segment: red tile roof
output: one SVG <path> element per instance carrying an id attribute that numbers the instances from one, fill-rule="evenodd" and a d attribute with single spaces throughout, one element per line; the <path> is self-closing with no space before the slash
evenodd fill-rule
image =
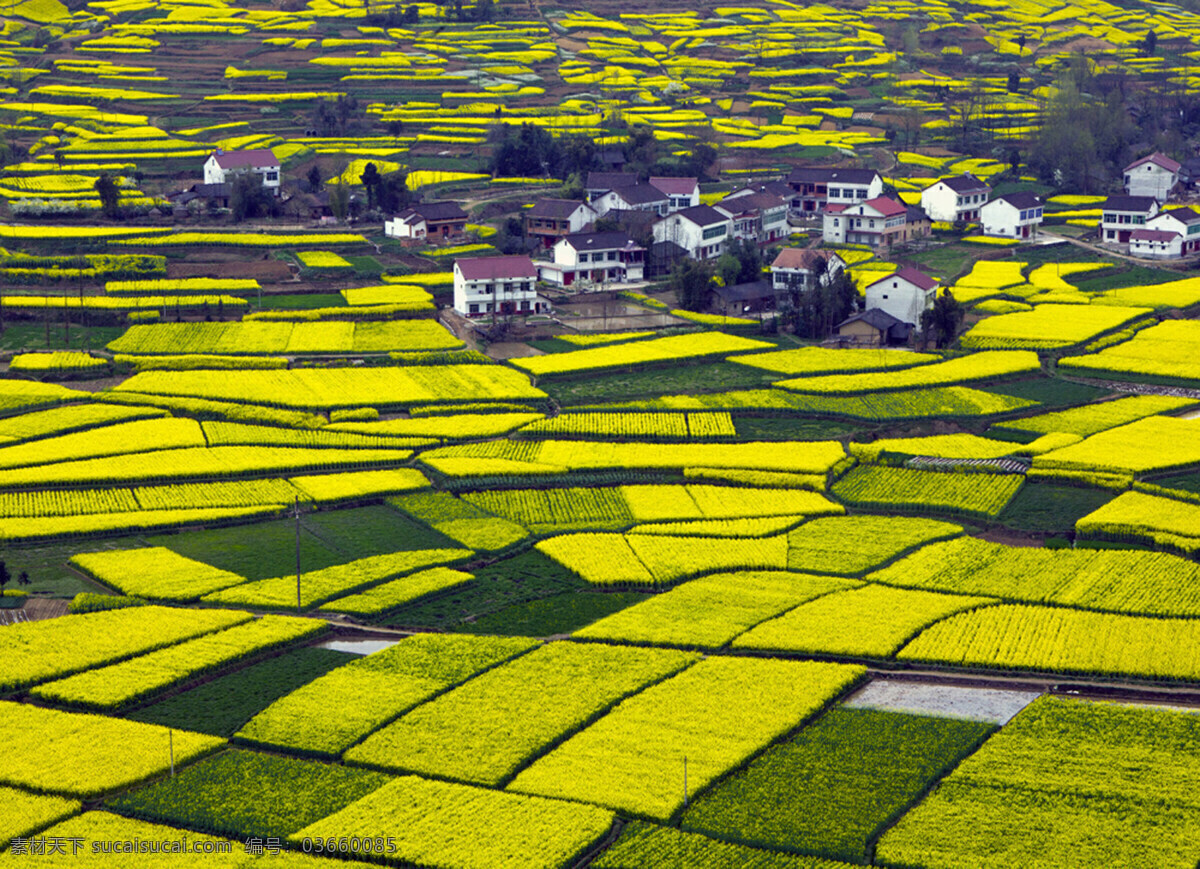
<path id="1" fill-rule="evenodd" d="M 1127 166 L 1124 171 L 1128 172 L 1136 167 L 1149 162 L 1159 166 L 1171 173 L 1176 173 L 1181 169 L 1181 164 L 1161 153 L 1156 152 L 1140 159 Z"/>
<path id="2" fill-rule="evenodd" d="M 876 198 L 864 201 L 863 205 L 871 207 L 882 214 L 886 217 L 890 217 L 907 212 L 907 207 L 902 203 L 885 196 L 881 196 Z"/>
<path id="3" fill-rule="evenodd" d="M 1162 230 L 1139 229 L 1133 231 L 1130 236 L 1131 240 L 1170 242 L 1179 236 L 1180 233 Z"/>
<path id="4" fill-rule="evenodd" d="M 938 286 L 938 281 L 911 267 L 903 267 L 895 272 L 885 275 L 878 280 L 868 285 L 869 288 L 887 280 L 898 278 L 903 279 L 923 290 L 929 290 Z"/>
<path id="5" fill-rule="evenodd" d="M 231 169 L 248 167 L 261 168 L 281 165 L 271 149 L 253 149 L 244 151 L 226 152 L 217 151 L 213 154 L 219 167 L 223 169 Z"/>

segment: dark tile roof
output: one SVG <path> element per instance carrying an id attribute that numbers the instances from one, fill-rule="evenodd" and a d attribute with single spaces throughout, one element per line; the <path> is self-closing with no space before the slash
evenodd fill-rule
<path id="1" fill-rule="evenodd" d="M 619 187 L 630 186 L 637 183 L 637 176 L 631 173 L 619 172 L 600 172 L 594 171 L 588 173 L 585 188 L 590 190 L 601 189 L 607 190 Z"/>
<path id="2" fill-rule="evenodd" d="M 726 221 L 730 219 L 709 205 L 698 205 L 676 212 L 676 216 L 683 217 L 700 226 L 705 227 Z"/>
<path id="3" fill-rule="evenodd" d="M 668 195 L 650 184 L 611 188 L 611 192 L 617 195 L 625 202 L 631 205 L 638 205 L 663 202 L 667 201 Z"/>
<path id="4" fill-rule="evenodd" d="M 585 205 L 581 201 L 551 198 L 544 198 L 538 200 L 526 214 L 530 216 L 542 218 L 565 219 L 569 218 L 580 206 Z"/>
<path id="5" fill-rule="evenodd" d="M 637 243 L 626 232 L 609 231 L 605 232 L 576 233 L 567 235 L 562 238 L 577 250 L 608 250 L 625 248 L 631 246 L 637 247 Z"/>
<path id="6" fill-rule="evenodd" d="M 1162 213 L 1168 214 L 1184 223 L 1192 223 L 1200 221 L 1200 213 L 1189 207 L 1178 207 Z"/>
<path id="7" fill-rule="evenodd" d="M 439 201 L 435 202 L 419 203 L 411 206 L 411 210 L 428 221 L 463 220 L 467 219 L 467 213 L 454 201 Z"/>
<path id="8" fill-rule="evenodd" d="M 1039 207 L 1043 204 L 1039 196 L 1029 191 L 1020 191 L 996 197 L 993 201 L 1004 201 L 1016 208 L 1022 210 Z"/>
<path id="9" fill-rule="evenodd" d="M 982 180 L 970 174 L 963 174 L 939 179 L 941 183 L 945 184 L 958 194 L 981 191 L 981 190 L 990 191 L 991 188 Z"/>
<path id="10" fill-rule="evenodd" d="M 872 308 L 852 316 L 839 323 L 837 327 L 840 331 L 842 327 L 857 321 L 862 321 L 879 330 L 887 330 L 897 325 L 903 325 L 902 321 L 883 310 L 878 308 Z"/>
<path id="11" fill-rule="evenodd" d="M 795 167 L 787 177 L 787 183 L 843 183 L 869 185 L 879 174 L 874 170 L 832 167 Z"/>
<path id="12" fill-rule="evenodd" d="M 1138 196 L 1122 196 L 1109 196 L 1103 204 L 1102 208 L 1106 210 L 1132 212 L 1148 212 L 1157 205 L 1157 201 L 1154 197 Z"/>
<path id="13" fill-rule="evenodd" d="M 727 198 L 716 203 L 716 207 L 721 208 L 736 214 L 741 212 L 750 211 L 775 209 L 787 206 L 787 200 L 775 194 L 766 192 L 755 192 L 731 199 Z"/>
<path id="14" fill-rule="evenodd" d="M 774 298 L 775 292 L 771 283 L 765 279 L 752 282 L 720 287 L 714 287 L 713 292 L 725 302 L 744 302 L 767 298 Z"/>

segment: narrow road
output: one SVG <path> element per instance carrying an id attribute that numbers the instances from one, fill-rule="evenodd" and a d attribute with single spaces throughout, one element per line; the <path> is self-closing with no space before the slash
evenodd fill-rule
<path id="1" fill-rule="evenodd" d="M 1152 268 L 1173 268 L 1179 270 L 1189 269 L 1199 261 L 1200 257 L 1195 256 L 1183 259 L 1174 259 L 1166 260 L 1141 258 L 1126 254 L 1120 253 L 1100 245 L 1041 229 L 1039 234 L 1052 238 L 1061 240 L 1078 247 L 1095 253 L 1123 260 L 1135 265 Z"/>

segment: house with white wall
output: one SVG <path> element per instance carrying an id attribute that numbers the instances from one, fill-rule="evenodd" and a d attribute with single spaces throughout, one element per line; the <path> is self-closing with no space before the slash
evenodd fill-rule
<path id="1" fill-rule="evenodd" d="M 1127 244 L 1133 231 L 1144 228 L 1148 222 L 1159 213 L 1159 202 L 1152 196 L 1111 196 L 1106 199 L 1102 206 L 1102 213 L 1099 225 L 1101 240 L 1113 244 Z"/>
<path id="2" fill-rule="evenodd" d="M 643 281 L 646 250 L 625 232 L 614 231 L 571 234 L 563 237 L 552 248 L 553 261 L 537 263 L 540 278 L 550 284 L 570 287 L 578 281 L 589 281 L 595 284 L 637 282 Z"/>
<path id="3" fill-rule="evenodd" d="M 252 173 L 261 176 L 262 186 L 278 197 L 281 185 L 281 164 L 271 149 L 257 149 L 228 152 L 218 149 L 207 157 L 204 167 L 204 184 L 231 183 L 237 175 Z"/>
<path id="4" fill-rule="evenodd" d="M 1172 191 L 1180 181 L 1181 164 L 1161 153 L 1157 152 L 1141 158 L 1128 165 L 1124 170 L 1124 190 L 1128 196 L 1151 196 L 1161 203 L 1166 201 L 1170 196 Z"/>
<path id="5" fill-rule="evenodd" d="M 668 214 L 701 204 L 698 178 L 668 177 L 651 177 L 648 184 L 668 196 Z"/>
<path id="6" fill-rule="evenodd" d="M 580 201 L 554 198 L 541 198 L 536 201 L 531 209 L 525 212 L 524 221 L 526 236 L 541 239 L 545 247 L 552 247 L 562 236 L 580 232 L 599 217 L 589 204 Z"/>
<path id="7" fill-rule="evenodd" d="M 1027 239 L 1036 237 L 1043 218 L 1043 202 L 1035 193 L 1025 191 L 1002 195 L 987 202 L 980 210 L 980 222 L 983 235 L 1010 238 Z"/>
<path id="8" fill-rule="evenodd" d="M 820 284 L 826 285 L 845 269 L 845 262 L 836 252 L 829 250 L 816 250 L 804 248 L 784 248 L 770 265 L 771 283 L 777 292 L 786 292 L 794 290 L 808 290 L 814 286 L 820 273 Z"/>
<path id="9" fill-rule="evenodd" d="M 785 180 L 793 192 L 791 208 L 804 216 L 817 216 L 829 205 L 851 205 L 883 195 L 883 178 L 873 170 L 831 167 L 797 167 L 791 171 Z"/>
<path id="10" fill-rule="evenodd" d="M 933 305 L 939 281 L 913 268 L 904 267 L 875 281 L 865 288 L 866 310 L 880 309 L 919 332 L 921 328 L 920 320 L 922 312 Z"/>
<path id="11" fill-rule="evenodd" d="M 505 315 L 541 312 L 544 306 L 537 298 L 537 268 L 528 256 L 516 255 L 457 259 L 454 264 L 454 308 L 461 314 L 471 318 L 496 314 Z"/>
<path id="12" fill-rule="evenodd" d="M 654 242 L 670 242 L 683 249 L 691 259 L 704 260 L 720 257 L 732 236 L 732 218 L 710 206 L 700 205 L 680 211 L 661 219 L 653 225 Z"/>
<path id="13" fill-rule="evenodd" d="M 1200 251 L 1200 213 L 1189 207 L 1180 207 L 1161 212 L 1145 222 L 1147 229 L 1177 233 L 1180 237 L 1181 250 L 1179 255 L 1186 255 Z"/>
<path id="14" fill-rule="evenodd" d="M 885 247 L 908 240 L 906 229 L 908 218 L 908 207 L 891 197 L 878 197 L 852 206 L 828 205 L 823 216 L 823 241 L 828 244 L 864 244 L 874 247 Z"/>
<path id="15" fill-rule="evenodd" d="M 961 175 L 942 178 L 924 190 L 921 195 L 921 206 L 933 221 L 952 223 L 960 221 L 965 222 L 978 222 L 980 209 L 987 201 L 991 191 L 990 185 L 969 173 Z"/>
<path id="16" fill-rule="evenodd" d="M 1131 231 L 1129 239 L 1129 251 L 1130 255 L 1153 259 L 1159 259 L 1178 258 L 1182 256 L 1184 243 L 1183 238 L 1179 233 L 1173 231 L 1143 228 Z"/>
<path id="17" fill-rule="evenodd" d="M 733 238 L 748 240 L 760 245 L 785 238 L 791 233 L 787 220 L 788 200 L 768 192 L 752 192 L 745 195 L 726 197 L 712 207 L 733 220 Z"/>
<path id="18" fill-rule="evenodd" d="M 591 206 L 601 218 L 613 210 L 640 210 L 649 211 L 665 217 L 669 212 L 669 196 L 654 186 L 647 184 L 634 184 L 629 186 L 612 189 L 589 201 Z"/>
<path id="19" fill-rule="evenodd" d="M 444 241 L 464 235 L 468 215 L 455 201 L 441 201 L 414 204 L 391 219 L 384 222 L 385 236 L 422 241 Z"/>

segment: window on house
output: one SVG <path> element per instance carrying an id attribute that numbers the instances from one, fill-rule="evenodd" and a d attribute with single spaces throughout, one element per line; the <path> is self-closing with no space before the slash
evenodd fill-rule
<path id="1" fill-rule="evenodd" d="M 581 252 L 579 255 L 579 262 L 582 263 L 588 262 L 588 254 L 585 252 Z"/>
<path id="2" fill-rule="evenodd" d="M 829 195 L 832 199 L 832 197 L 839 197 L 841 193 L 840 188 L 829 188 Z"/>
<path id="3" fill-rule="evenodd" d="M 617 259 L 617 255 L 615 251 L 609 251 L 607 254 L 607 259 L 610 261 L 614 261 Z"/>
<path id="4" fill-rule="evenodd" d="M 495 285 L 491 283 L 487 283 L 484 288 L 484 293 L 490 293 L 494 292 Z"/>
<path id="5" fill-rule="evenodd" d="M 267 181 L 278 181 L 278 172 L 273 171 L 265 172 L 265 177 Z"/>
<path id="6" fill-rule="evenodd" d="M 469 314 L 479 314 L 479 306 L 476 302 L 468 305 L 468 310 Z"/>

